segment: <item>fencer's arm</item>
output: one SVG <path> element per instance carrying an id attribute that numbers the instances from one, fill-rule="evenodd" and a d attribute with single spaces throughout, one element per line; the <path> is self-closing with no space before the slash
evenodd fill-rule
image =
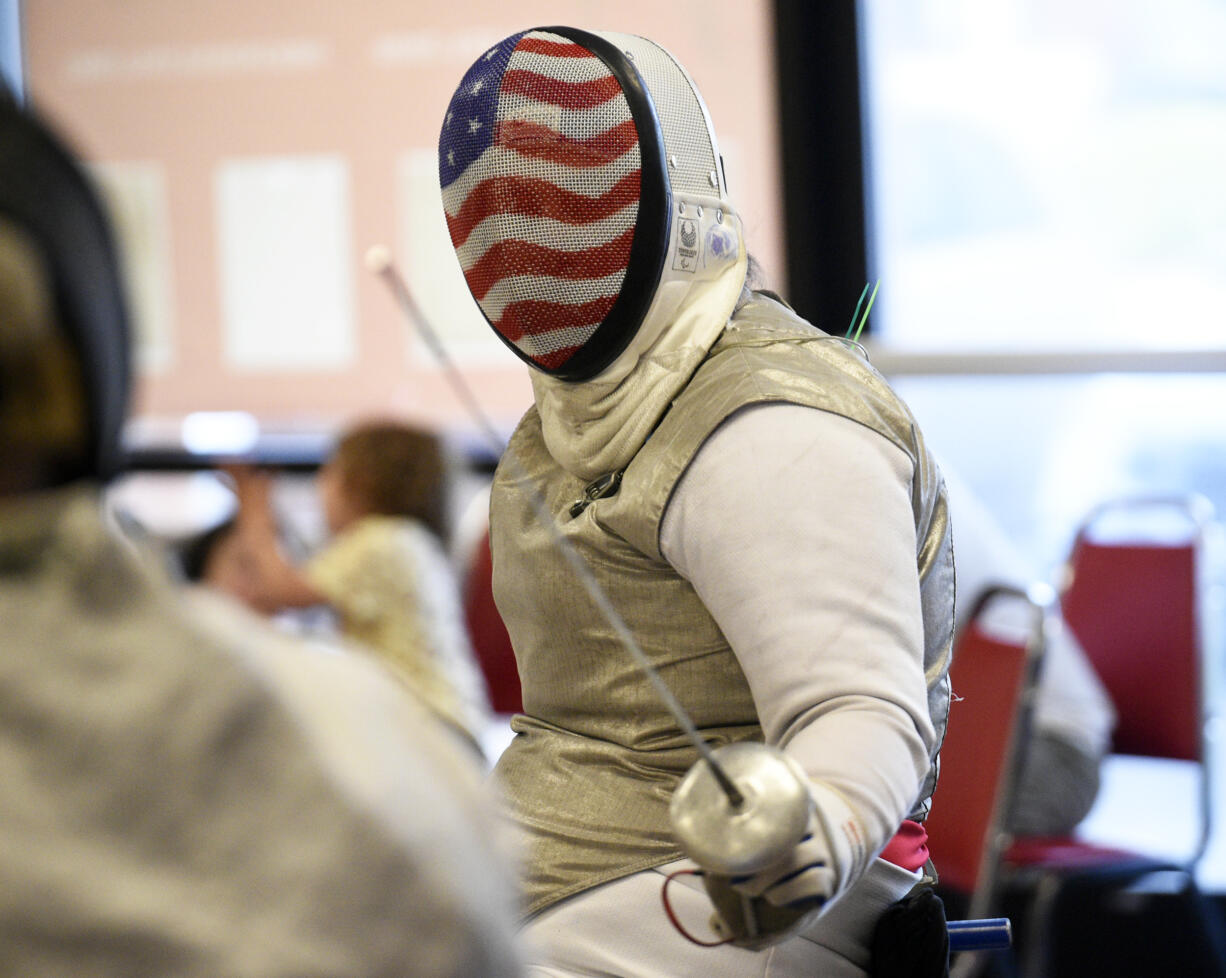
<path id="1" fill-rule="evenodd" d="M 727 421 L 704 445 L 679 483 L 661 524 L 662 553 L 695 588 L 733 647 L 751 688 L 767 742 L 782 747 L 810 776 L 820 827 L 802 860 L 826 859 L 830 871 L 800 886 L 827 887 L 827 899 L 841 894 L 885 844 L 914 805 L 935 736 L 927 708 L 915 533 L 910 500 L 911 463 L 904 453 L 881 436 L 847 419 L 796 405 L 774 404 L 746 408 Z"/>

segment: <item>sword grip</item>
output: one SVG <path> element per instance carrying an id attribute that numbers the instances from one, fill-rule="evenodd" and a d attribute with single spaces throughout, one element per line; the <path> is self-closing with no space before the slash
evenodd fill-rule
<path id="1" fill-rule="evenodd" d="M 754 949 L 766 947 L 790 935 L 801 920 L 820 908 L 825 901 L 814 899 L 786 906 L 776 906 L 760 897 L 750 897 L 732 888 L 730 877 L 705 872 L 702 877 L 704 886 L 715 910 L 710 925 L 720 936 L 739 946 Z"/>

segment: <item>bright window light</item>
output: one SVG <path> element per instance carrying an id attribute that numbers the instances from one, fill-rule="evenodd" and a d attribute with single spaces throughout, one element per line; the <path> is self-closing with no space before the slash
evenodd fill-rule
<path id="1" fill-rule="evenodd" d="M 985 351 L 995 349 L 1226 348 L 1221 312 L 1226 303 L 1226 56 L 1226 6 L 1216 0 L 1102 3 L 1098 0 L 955 0 L 927 5 L 901 0 L 874 0 L 863 5 L 874 273 L 882 284 L 874 317 L 880 340 L 905 349 Z"/>
<path id="2" fill-rule="evenodd" d="M 182 421 L 181 436 L 185 448 L 192 453 L 202 455 L 237 455 L 247 453 L 255 447 L 260 433 L 259 424 L 255 417 L 245 412 L 227 411 L 223 412 L 197 412 L 187 415 Z"/>

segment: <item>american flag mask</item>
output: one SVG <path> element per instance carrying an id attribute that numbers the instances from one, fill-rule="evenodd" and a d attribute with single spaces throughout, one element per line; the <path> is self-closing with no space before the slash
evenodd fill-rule
<path id="1" fill-rule="evenodd" d="M 537 369 L 564 380 L 583 380 L 603 370 L 634 338 L 664 282 L 702 281 L 721 265 L 737 261 L 741 228 L 726 200 L 722 169 L 706 109 L 688 76 L 668 53 L 643 37 L 551 27 L 514 34 L 487 50 L 468 71 L 448 106 L 439 143 L 440 182 L 450 236 L 472 294 L 496 333 L 519 357 Z"/>

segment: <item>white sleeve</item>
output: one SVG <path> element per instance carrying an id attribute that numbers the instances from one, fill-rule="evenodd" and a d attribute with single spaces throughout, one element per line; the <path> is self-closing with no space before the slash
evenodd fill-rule
<path id="1" fill-rule="evenodd" d="M 800 406 L 776 403 L 745 408 L 723 424 L 701 448 L 676 488 L 661 525 L 663 556 L 691 583 L 729 641 L 748 681 L 766 738 L 795 758 L 814 781 L 819 805 L 828 797 L 832 818 L 850 835 L 863 834 L 854 863 L 879 852 L 915 803 L 936 737 L 927 707 L 916 534 L 911 504 L 912 463 L 904 452 L 873 431 L 840 416 Z"/>

